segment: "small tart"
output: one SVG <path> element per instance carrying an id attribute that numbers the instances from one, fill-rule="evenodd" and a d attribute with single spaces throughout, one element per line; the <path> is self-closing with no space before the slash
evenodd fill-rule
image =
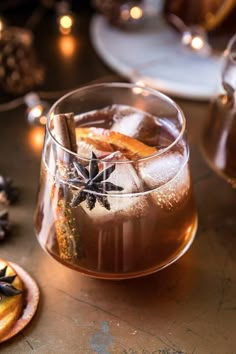
<path id="1" fill-rule="evenodd" d="M 8 262 L 0 258 L 0 269 L 7 267 L 6 272 L 6 276 L 11 276 L 16 275 L 15 279 L 11 284 L 17 289 L 23 291 L 20 294 L 8 297 L 2 296 L 0 302 L 0 343 L 3 342 L 12 337 L 22 330 L 30 321 L 36 312 L 39 300 L 39 290 L 37 285 L 28 273 L 22 268 L 18 265 L 13 263 Z"/>

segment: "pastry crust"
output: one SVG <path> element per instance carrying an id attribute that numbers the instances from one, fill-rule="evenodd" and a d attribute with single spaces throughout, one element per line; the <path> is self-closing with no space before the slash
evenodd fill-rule
<path id="1" fill-rule="evenodd" d="M 9 297 L 2 296 L 0 303 L 0 340 L 9 332 L 21 315 L 23 308 L 24 297 L 24 293 L 22 293 L 17 295 Z M 6 276 L 10 276 L 17 275 L 12 284 L 15 288 L 24 291 L 24 285 L 17 273 L 12 266 L 6 261 L 0 258 L 0 270 L 7 266 Z"/>

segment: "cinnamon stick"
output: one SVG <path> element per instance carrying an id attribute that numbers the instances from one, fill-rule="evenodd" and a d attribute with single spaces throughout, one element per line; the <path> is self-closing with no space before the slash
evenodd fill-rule
<path id="1" fill-rule="evenodd" d="M 77 151 L 76 136 L 75 129 L 75 125 L 74 114 L 72 113 L 67 113 L 65 114 L 59 114 L 54 116 L 54 122 L 55 136 L 57 140 L 62 146 L 71 151 L 76 153 Z"/>
<path id="2" fill-rule="evenodd" d="M 80 239 L 76 228 L 74 211 L 70 205 L 70 193 L 69 186 L 62 183 L 59 187 L 54 189 L 57 191 L 53 198 L 56 203 L 54 207 L 55 215 L 55 224 L 56 234 L 59 250 L 60 257 L 70 261 L 77 258 L 81 254 Z M 65 148 L 73 152 L 77 151 L 74 114 L 72 113 L 68 113 L 64 114 L 59 114 L 54 116 L 54 128 L 56 140 Z M 62 166 L 57 168 L 65 169 L 68 167 L 71 159 L 69 152 L 64 152 L 61 148 L 57 148 L 57 156 L 62 162 Z"/>

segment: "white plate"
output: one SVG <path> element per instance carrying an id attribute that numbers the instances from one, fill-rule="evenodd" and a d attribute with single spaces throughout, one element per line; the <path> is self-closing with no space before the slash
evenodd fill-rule
<path id="1" fill-rule="evenodd" d="M 189 98 L 198 100 L 203 99 L 210 99 L 216 92 L 219 85 L 222 62 L 221 58 L 216 56 L 204 57 L 192 52 L 181 45 L 180 36 L 174 31 L 160 18 L 155 26 L 146 27 L 141 30 L 131 31 L 124 31 L 109 25 L 104 17 L 99 15 L 95 15 L 91 22 L 91 37 L 93 45 L 97 52 L 101 57 L 110 67 L 123 76 L 134 82 L 140 81 L 144 84 L 152 87 L 166 93 L 180 97 Z"/>

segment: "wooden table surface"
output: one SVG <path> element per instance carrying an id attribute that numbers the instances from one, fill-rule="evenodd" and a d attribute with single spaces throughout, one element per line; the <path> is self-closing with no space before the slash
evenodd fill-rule
<path id="1" fill-rule="evenodd" d="M 51 258 L 40 248 L 33 231 L 33 215 L 39 178 L 40 148 L 35 142 L 36 130 L 28 125 L 25 115 L 25 107 L 21 106 L 14 110 L 0 114 L 0 174 L 11 176 L 20 190 L 20 198 L 18 203 L 10 207 L 10 218 L 13 226 L 11 235 L 0 246 L 0 257 L 17 263 L 30 273 L 39 284 L 41 296 L 38 312 L 30 324 L 18 335 L 0 346 L 1 353 L 13 354 L 30 353 L 48 354 L 52 353 L 147 354 L 236 354 L 236 191 L 209 169 L 204 160 L 200 148 L 201 131 L 208 109 L 208 103 L 191 102 L 177 99 L 185 114 L 187 119 L 195 193 L 199 217 L 199 226 L 196 238 L 190 250 L 178 261 L 164 270 L 151 276 L 134 280 L 113 282 L 91 279 L 64 267 Z M 78 31 L 74 39 L 74 52 L 70 57 L 61 44 L 64 39 L 55 32 L 53 21 L 49 16 L 45 18 L 41 27 L 36 32 L 36 49 L 40 60 L 47 70 L 43 91 L 64 89 L 68 90 L 95 79 L 104 78 L 113 74 L 99 59 L 90 44 L 88 30 L 89 18 L 82 15 Z"/>

